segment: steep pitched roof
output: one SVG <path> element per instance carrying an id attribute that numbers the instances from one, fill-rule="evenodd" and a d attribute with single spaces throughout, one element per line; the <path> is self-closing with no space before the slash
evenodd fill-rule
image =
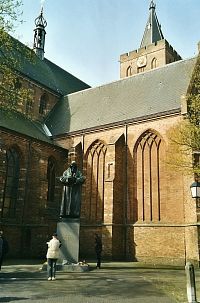
<path id="1" fill-rule="evenodd" d="M 164 39 L 163 33 L 162 33 L 160 24 L 159 24 L 157 16 L 155 11 L 155 7 L 156 7 L 153 1 L 151 1 L 149 11 L 150 9 L 149 17 L 147 22 L 142 40 L 140 46 L 141 48 L 149 45 L 160 40 Z"/>
<path id="2" fill-rule="evenodd" d="M 32 121 L 19 112 L 6 110 L 2 108 L 0 108 L 0 128 L 2 128 L 6 130 L 13 131 L 26 136 L 31 137 L 40 141 L 42 141 L 50 144 L 54 144 L 51 138 L 49 137 L 45 131 L 44 124 L 38 122 Z"/>
<path id="3" fill-rule="evenodd" d="M 42 86 L 43 86 L 60 95 L 64 95 L 86 89 L 90 87 L 90 86 L 56 65 L 50 61 L 46 59 L 42 60 L 33 52 L 20 42 L 12 37 L 8 35 L 9 43 L 11 43 L 9 48 L 5 48 L 1 47 L 0 52 L 0 60 L 7 58 L 9 63 L 9 58 L 14 58 L 13 62 L 18 62 L 15 67 L 17 72 Z M 47 143 L 54 144 L 50 138 L 49 134 L 47 134 L 45 125 L 36 121 L 28 119 L 20 113 L 15 111 L 10 111 L 0 108 L 0 128 L 16 132 L 36 139 Z"/>
<path id="4" fill-rule="evenodd" d="M 158 115 L 172 111 L 180 112 L 180 100 L 182 95 L 186 94 L 195 64 L 196 58 L 179 61 L 153 70 L 130 77 L 102 86 L 86 90 L 65 96 L 53 109 L 46 122 L 52 134 L 56 135 L 79 131 L 93 128 L 98 128 L 106 125 L 141 119 L 147 117 Z"/>
<path id="5" fill-rule="evenodd" d="M 0 56 L 4 61 L 4 56 L 11 56 L 16 59 L 18 63 L 16 66 L 17 71 L 23 76 L 27 77 L 32 80 L 41 85 L 42 85 L 58 94 L 64 95 L 82 90 L 90 87 L 90 86 L 66 71 L 47 59 L 42 60 L 31 50 L 26 46 L 19 41 L 9 35 L 10 39 L 10 43 L 12 43 L 12 48 L 6 50 L 1 48 Z"/>
<path id="6" fill-rule="evenodd" d="M 52 90 L 57 93 L 64 95 L 68 94 L 89 88 L 90 86 L 85 83 L 69 73 L 56 65 L 47 59 L 41 60 L 36 56 L 34 64 L 29 61 L 25 61 L 21 66 L 19 71 L 24 75 L 42 85 Z"/>

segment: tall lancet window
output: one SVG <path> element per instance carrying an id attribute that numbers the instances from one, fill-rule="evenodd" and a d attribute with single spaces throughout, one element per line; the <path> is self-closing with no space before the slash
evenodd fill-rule
<path id="1" fill-rule="evenodd" d="M 152 222 L 157 222 L 161 220 L 162 188 L 161 175 L 163 175 L 163 161 L 161 161 L 161 157 L 164 153 L 164 144 L 161 139 L 159 135 L 153 131 L 148 130 L 139 138 L 135 146 L 134 151 L 134 199 L 135 205 L 134 209 L 137 210 L 137 220 L 140 221 Z"/>
<path id="2" fill-rule="evenodd" d="M 103 142 L 99 141 L 95 141 L 90 147 L 86 155 L 86 180 L 84 188 L 85 190 L 85 195 L 84 200 L 85 202 L 83 207 L 84 215 L 87 221 L 100 223 L 103 222 L 104 212 L 104 187 L 105 171 L 105 167 L 106 147 Z"/>
<path id="3" fill-rule="evenodd" d="M 39 112 L 41 115 L 46 114 L 47 105 L 48 101 L 48 97 L 47 94 L 44 93 L 41 97 L 40 99 L 39 108 Z"/>
<path id="4" fill-rule="evenodd" d="M 54 201 L 55 191 L 55 187 L 56 171 L 56 162 L 54 158 L 53 157 L 49 157 L 48 161 L 47 172 L 48 188 L 47 197 L 47 201 L 52 202 Z"/>
<path id="5" fill-rule="evenodd" d="M 9 148 L 11 149 L 7 150 L 6 157 L 6 176 L 4 192 L 3 203 L 3 217 L 14 217 L 16 212 L 17 201 L 18 193 L 19 178 L 20 172 L 20 159 L 18 151 L 14 148 Z"/>

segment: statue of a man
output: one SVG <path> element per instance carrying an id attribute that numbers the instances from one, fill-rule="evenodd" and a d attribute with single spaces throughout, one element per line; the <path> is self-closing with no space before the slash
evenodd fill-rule
<path id="1" fill-rule="evenodd" d="M 64 170 L 63 176 L 60 177 L 60 181 L 64 184 L 61 206 L 60 211 L 60 217 L 65 218 L 65 217 L 78 218 L 80 217 L 81 197 L 81 187 L 85 180 L 85 178 L 82 174 L 80 170 L 79 170 L 75 161 L 72 161 L 69 167 L 65 172 Z"/>

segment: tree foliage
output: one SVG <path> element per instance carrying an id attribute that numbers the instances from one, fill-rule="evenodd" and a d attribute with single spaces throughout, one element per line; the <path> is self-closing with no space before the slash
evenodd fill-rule
<path id="1" fill-rule="evenodd" d="M 186 97 L 187 107 L 187 115 L 176 125 L 170 129 L 168 133 L 169 143 L 168 163 L 177 169 L 187 173 L 190 172 L 195 173 L 195 175 L 200 176 L 200 54 L 199 54 L 193 74 L 188 93 Z"/>
<path id="2" fill-rule="evenodd" d="M 0 0 L 0 29 L 6 32 L 13 32 L 14 28 L 15 28 L 16 22 L 23 22 L 19 19 L 22 14 L 22 9 L 21 11 L 22 4 L 22 0 Z"/>
<path id="3" fill-rule="evenodd" d="M 23 60 L 32 60 L 33 57 L 32 52 L 29 48 L 25 47 L 21 47 L 22 45 L 19 41 L 15 40 L 10 34 L 14 32 L 18 22 L 22 22 L 21 18 L 22 14 L 22 0 L 0 0 L 0 39 L 1 43 L 0 50 L 0 106 L 3 108 L 22 111 L 25 107 L 25 103 L 29 101 L 32 97 L 32 92 L 29 88 L 24 86 L 19 79 L 21 78 L 20 69 Z"/>

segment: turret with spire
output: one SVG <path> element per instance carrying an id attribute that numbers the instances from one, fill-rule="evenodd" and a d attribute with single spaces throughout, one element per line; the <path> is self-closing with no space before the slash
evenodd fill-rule
<path id="1" fill-rule="evenodd" d="M 149 15 L 144 32 L 140 47 L 138 50 L 133 51 L 124 54 L 120 56 L 120 78 L 126 77 L 158 67 L 160 67 L 175 61 L 181 60 L 180 56 L 167 41 L 162 33 L 161 26 L 158 20 L 156 13 L 156 6 L 155 1 L 151 0 L 149 7 Z"/>
<path id="2" fill-rule="evenodd" d="M 44 59 L 44 55 L 45 37 L 46 33 L 45 28 L 47 25 L 47 23 L 43 16 L 43 6 L 41 9 L 40 15 L 35 19 L 35 23 L 36 27 L 34 30 L 34 41 L 33 48 L 35 52 L 38 56 L 39 58 L 43 60 Z"/>
<path id="3" fill-rule="evenodd" d="M 159 24 L 157 16 L 155 11 L 156 5 L 154 2 L 155 1 L 151 1 L 149 9 L 150 11 L 149 17 L 147 22 L 143 37 L 141 43 L 140 48 L 147 46 L 151 44 L 160 40 L 164 39 L 163 33 L 162 33 L 161 29 L 161 25 Z"/>

